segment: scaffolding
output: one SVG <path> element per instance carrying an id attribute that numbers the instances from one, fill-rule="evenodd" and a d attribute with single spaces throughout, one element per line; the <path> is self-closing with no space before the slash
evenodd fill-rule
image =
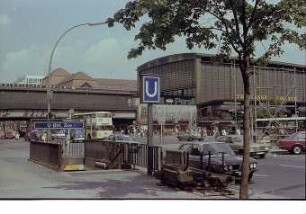
<path id="1" fill-rule="evenodd" d="M 263 139 L 266 134 L 276 140 L 293 132 L 298 132 L 300 121 L 305 121 L 305 117 L 299 117 L 297 103 L 298 91 L 301 90 L 298 86 L 296 69 L 280 68 L 266 68 L 254 66 L 253 69 L 253 88 L 252 92 L 253 100 L 253 106 L 251 118 L 252 120 L 252 138 L 257 141 L 259 141 Z M 294 113 L 288 118 L 288 109 L 294 109 Z"/>

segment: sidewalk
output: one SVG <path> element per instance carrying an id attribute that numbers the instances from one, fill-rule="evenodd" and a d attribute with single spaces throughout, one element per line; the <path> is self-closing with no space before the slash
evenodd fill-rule
<path id="1" fill-rule="evenodd" d="M 1 170 L 0 179 L 0 199 L 172 199 L 213 200 L 219 199 L 226 200 L 235 200 L 239 198 L 239 185 L 233 185 L 228 187 L 234 191 L 235 195 L 219 196 L 206 196 L 199 192 L 190 192 L 179 190 L 169 187 L 160 185 L 160 181 L 152 177 L 147 175 L 145 169 L 129 170 L 123 170 L 119 169 L 113 170 L 97 170 L 85 171 L 57 172 L 35 163 L 28 161 L 29 153 L 29 147 L 27 142 L 19 142 L 17 143 L 7 143 L 1 144 L 0 153 L 0 166 Z M 250 187 L 250 199 L 280 199 L 278 196 L 260 193 L 253 191 Z"/>

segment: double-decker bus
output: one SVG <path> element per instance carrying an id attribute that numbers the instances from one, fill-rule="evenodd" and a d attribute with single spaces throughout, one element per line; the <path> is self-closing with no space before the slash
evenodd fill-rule
<path id="1" fill-rule="evenodd" d="M 113 133 L 113 129 L 112 114 L 111 112 L 103 111 L 98 112 L 77 113 L 72 115 L 72 116 L 74 120 L 78 120 L 84 123 L 85 131 L 85 138 L 89 140 L 94 139 L 102 139 L 107 137 L 111 134 Z"/>

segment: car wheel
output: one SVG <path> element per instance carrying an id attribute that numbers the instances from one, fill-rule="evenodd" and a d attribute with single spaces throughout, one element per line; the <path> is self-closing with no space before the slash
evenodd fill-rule
<path id="1" fill-rule="evenodd" d="M 178 140 L 181 141 L 182 140 L 181 137 L 178 137 Z"/>
<path id="2" fill-rule="evenodd" d="M 249 174 L 248 178 L 248 182 L 251 182 L 253 177 L 254 171 L 251 171 Z"/>
<path id="3" fill-rule="evenodd" d="M 293 147 L 292 150 L 293 154 L 297 154 L 295 155 L 300 154 L 302 153 L 302 147 L 298 145 L 297 145 Z"/>
<path id="4" fill-rule="evenodd" d="M 237 152 L 238 155 L 243 155 L 243 150 L 241 149 L 240 148 Z"/>
<path id="5" fill-rule="evenodd" d="M 260 154 L 262 155 L 258 155 L 258 158 L 262 159 L 265 158 L 265 154 Z"/>
<path id="6" fill-rule="evenodd" d="M 211 166 L 206 166 L 205 169 L 206 171 L 213 172 L 213 173 L 216 172 L 215 168 Z"/>
<path id="7" fill-rule="evenodd" d="M 189 139 L 189 141 L 193 141 L 193 138 L 189 137 L 188 141 Z"/>

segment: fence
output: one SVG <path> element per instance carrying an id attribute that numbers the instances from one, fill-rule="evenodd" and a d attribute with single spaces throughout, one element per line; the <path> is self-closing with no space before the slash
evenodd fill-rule
<path id="1" fill-rule="evenodd" d="M 67 144 L 58 142 L 59 143 L 47 143 L 35 141 L 30 141 L 30 158 L 28 159 L 35 161 L 52 168 L 60 171 L 67 170 L 83 170 L 85 166 L 92 169 L 97 169 L 96 164 L 100 162 L 108 163 L 108 168 L 119 168 L 124 164 L 132 165 L 134 169 L 137 166 L 147 168 L 148 166 L 148 146 L 144 144 L 116 143 L 109 141 L 86 141 L 83 143 L 71 143 Z M 161 170 L 162 162 L 162 148 L 158 146 L 151 147 L 153 155 L 152 170 L 154 172 Z"/>
<path id="2" fill-rule="evenodd" d="M 61 163 L 62 157 L 61 159 L 62 153 L 62 149 L 60 144 L 48 143 L 44 143 L 35 141 L 31 141 L 30 144 L 30 155 L 29 159 L 36 162 L 42 163 L 42 164 L 52 168 L 58 170 L 61 168 Z"/>
<path id="3" fill-rule="evenodd" d="M 144 144 L 117 143 L 112 142 L 108 141 L 85 141 L 85 165 L 95 169 L 95 163 L 101 161 L 109 161 L 110 167 L 117 167 L 122 164 L 129 164 L 133 165 L 133 167 L 137 166 L 142 167 L 147 167 L 148 165 L 147 157 L 148 153 L 148 146 Z M 155 146 L 152 147 L 153 153 L 153 171 L 157 171 L 161 169 L 162 159 L 162 151 L 161 147 Z"/>
<path id="4" fill-rule="evenodd" d="M 84 169 L 84 143 L 71 143 L 67 144 L 61 143 L 48 143 L 36 141 L 30 141 L 30 155 L 29 159 L 33 161 L 37 162 L 59 171 L 68 170 L 80 170 Z"/>

